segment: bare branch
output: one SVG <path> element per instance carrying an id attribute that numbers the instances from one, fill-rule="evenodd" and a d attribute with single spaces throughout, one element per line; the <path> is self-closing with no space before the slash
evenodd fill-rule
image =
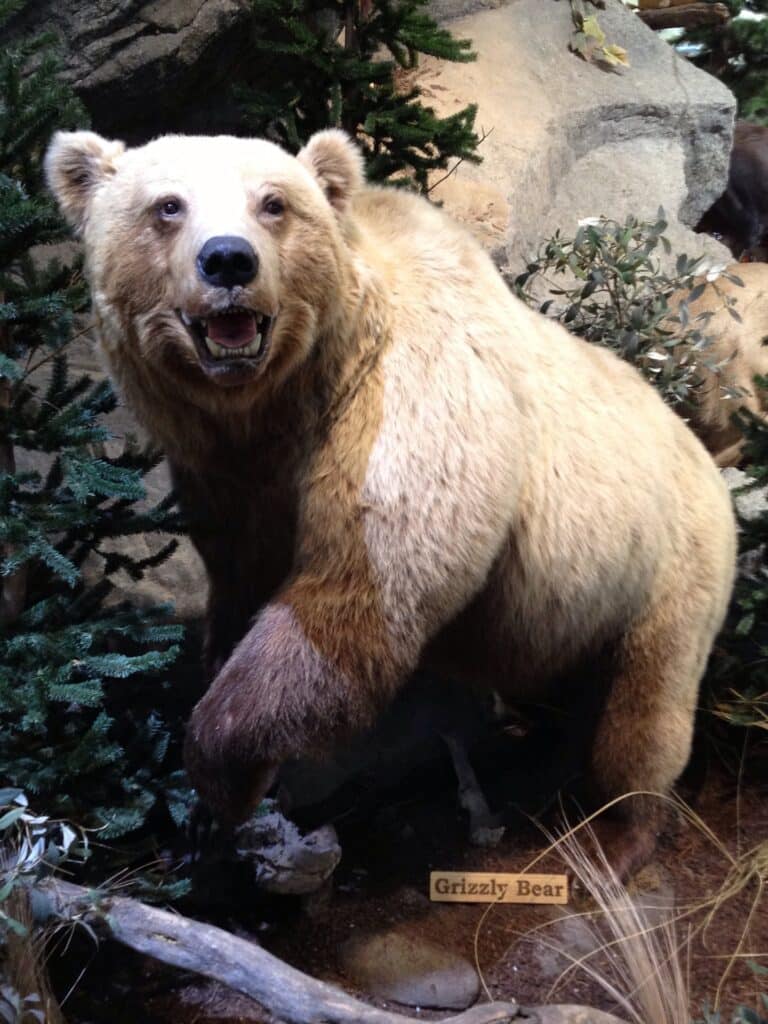
<path id="1" fill-rule="evenodd" d="M 462 156 L 455 163 L 447 172 L 427 188 L 426 193 L 428 195 L 436 188 L 455 173 L 460 165 L 463 163 L 466 158 Z M 493 126 L 487 132 L 483 130 L 478 141 L 478 148 L 493 131 Z"/>
<path id="2" fill-rule="evenodd" d="M 98 893 L 63 881 L 51 880 L 44 885 L 59 913 L 64 919 L 85 921 L 96 930 L 139 952 L 176 967 L 206 976 L 250 997 L 286 1024 L 404 1024 L 414 1019 L 369 1005 L 324 982 L 319 981 L 290 966 L 252 942 L 234 936 L 219 928 L 124 897 L 100 898 Z M 441 1024 L 508 1024 L 518 1016 L 517 1003 L 485 1003 L 444 1020 Z"/>

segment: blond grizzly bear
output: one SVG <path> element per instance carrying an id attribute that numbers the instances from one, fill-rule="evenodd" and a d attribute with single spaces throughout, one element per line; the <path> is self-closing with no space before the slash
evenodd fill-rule
<path id="1" fill-rule="evenodd" d="M 83 236 L 99 337 L 115 377 L 142 424 L 166 451 L 209 576 L 208 661 L 213 681 L 187 726 L 186 763 L 200 795 L 223 821 L 238 821 L 260 800 L 280 764 L 299 755 L 323 755 L 340 739 L 366 727 L 419 664 L 514 697 L 541 698 L 546 684 L 576 665 L 595 664 L 594 687 L 606 689 L 589 759 L 597 796 L 608 799 L 633 789 L 668 790 L 688 760 L 699 682 L 726 609 L 734 575 L 735 531 L 729 496 L 704 446 L 630 366 L 533 313 L 513 298 L 478 243 L 440 211 L 413 193 L 365 186 L 360 154 L 343 132 L 316 134 L 296 159 L 268 141 L 166 136 L 134 150 L 87 132 L 57 134 L 47 156 L 47 178 L 67 218 Z M 646 810 L 635 802 L 617 859 L 621 871 L 638 857 Z"/>

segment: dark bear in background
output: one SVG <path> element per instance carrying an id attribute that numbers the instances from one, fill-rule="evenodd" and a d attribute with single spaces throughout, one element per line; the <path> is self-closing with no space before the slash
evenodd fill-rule
<path id="1" fill-rule="evenodd" d="M 733 147 L 731 156 L 727 189 L 705 214 L 695 230 L 719 236 L 737 259 L 745 261 L 765 261 L 768 254 L 768 127 L 740 120 L 735 126 Z"/>

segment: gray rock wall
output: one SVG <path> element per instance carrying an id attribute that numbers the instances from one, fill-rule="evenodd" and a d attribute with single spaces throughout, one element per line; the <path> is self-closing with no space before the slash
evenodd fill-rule
<path id="1" fill-rule="evenodd" d="M 556 228 L 572 231 L 580 218 L 602 214 L 622 219 L 628 212 L 653 219 L 660 204 L 671 218 L 670 232 L 676 249 L 727 257 L 718 244 L 688 231 L 725 187 L 735 108 L 734 97 L 722 84 L 683 59 L 618 0 L 608 0 L 607 9 L 596 13 L 609 41 L 627 48 L 632 67 L 619 74 L 585 62 L 567 50 L 572 29 L 569 5 L 561 0 L 513 0 L 499 9 L 482 9 L 449 23 L 454 35 L 472 39 L 478 62 L 458 65 L 427 59 L 418 76 L 428 101 L 441 113 L 454 112 L 470 102 L 478 102 L 477 127 L 487 135 L 481 147 L 482 165 L 462 164 L 432 195 L 479 234 L 499 260 L 507 260 L 514 270 Z"/>

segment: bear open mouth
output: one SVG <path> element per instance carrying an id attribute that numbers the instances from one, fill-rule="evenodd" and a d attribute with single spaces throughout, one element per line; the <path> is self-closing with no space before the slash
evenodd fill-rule
<path id="1" fill-rule="evenodd" d="M 273 318 L 257 311 L 240 306 L 231 306 L 224 310 L 212 313 L 205 317 L 192 317 L 179 310 L 177 314 L 194 341 L 201 361 L 204 365 L 222 367 L 237 362 L 253 363 L 264 357 L 270 340 Z"/>

